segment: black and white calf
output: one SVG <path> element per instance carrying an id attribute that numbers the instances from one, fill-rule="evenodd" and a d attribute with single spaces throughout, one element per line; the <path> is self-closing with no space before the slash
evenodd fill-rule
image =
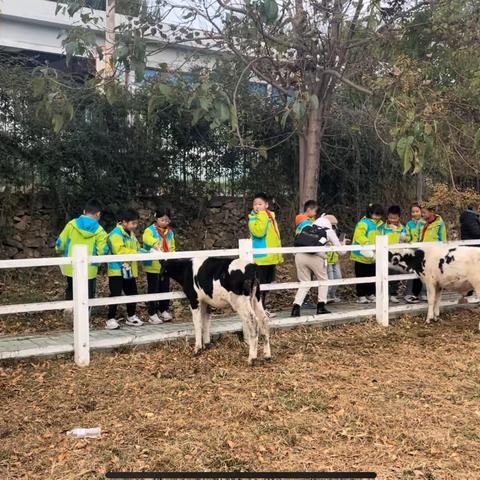
<path id="1" fill-rule="evenodd" d="M 207 307 L 222 308 L 230 306 L 237 312 L 243 323 L 249 348 L 248 363 L 253 364 L 257 357 L 259 333 L 264 336 L 264 360 L 270 360 L 271 356 L 269 337 L 269 327 L 268 318 L 260 302 L 259 283 L 257 279 L 257 269 L 256 265 L 240 259 L 213 257 L 200 259 L 170 260 L 162 261 L 162 271 L 171 278 L 180 284 L 190 303 L 195 333 L 195 354 L 210 344 L 210 326 L 211 322 Z"/>
<path id="2" fill-rule="evenodd" d="M 472 290 L 480 291 L 480 248 L 472 247 L 450 247 L 446 245 L 431 245 L 417 250 L 407 249 L 389 253 L 389 260 L 392 266 L 407 272 L 416 272 L 425 284 L 427 289 L 428 303 L 427 323 L 439 317 L 441 296 L 444 289 L 452 290 L 461 293 L 464 297 Z"/>

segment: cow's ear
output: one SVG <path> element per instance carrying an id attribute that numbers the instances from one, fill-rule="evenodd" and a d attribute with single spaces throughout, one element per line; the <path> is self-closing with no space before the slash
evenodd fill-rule
<path id="1" fill-rule="evenodd" d="M 393 253 L 389 251 L 388 253 L 388 257 L 390 262 L 392 261 Z"/>

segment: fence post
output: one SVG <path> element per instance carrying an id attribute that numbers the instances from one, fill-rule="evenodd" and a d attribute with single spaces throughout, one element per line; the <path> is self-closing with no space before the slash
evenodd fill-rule
<path id="1" fill-rule="evenodd" d="M 376 318 L 378 323 L 383 326 L 389 326 L 389 292 L 388 269 L 388 236 L 384 235 L 380 235 L 376 237 L 376 248 L 375 252 L 376 262 Z"/>
<path id="2" fill-rule="evenodd" d="M 88 250 L 86 245 L 76 245 L 73 249 L 73 303 L 74 325 L 74 359 L 76 364 L 81 367 L 89 365 L 90 361 L 89 338 L 89 312 L 88 299 L 89 295 L 88 288 Z"/>
<path id="3" fill-rule="evenodd" d="M 239 239 L 238 243 L 239 245 L 239 258 L 248 262 L 253 262 L 253 244 L 252 239 L 248 238 L 249 239 Z M 248 333 L 245 325 L 242 321 L 243 337 L 244 341 L 248 343 Z"/>
<path id="4" fill-rule="evenodd" d="M 239 258 L 246 261 L 253 262 L 253 243 L 251 239 L 250 238 L 248 239 L 239 239 Z"/>

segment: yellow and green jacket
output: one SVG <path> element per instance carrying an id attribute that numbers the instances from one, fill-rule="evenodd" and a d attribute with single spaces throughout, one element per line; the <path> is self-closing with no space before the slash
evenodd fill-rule
<path id="1" fill-rule="evenodd" d="M 442 242 L 447 241 L 447 232 L 445 223 L 440 215 L 436 215 L 433 221 L 429 222 L 425 222 L 421 231 L 420 242 L 435 242 L 437 241 Z"/>
<path id="2" fill-rule="evenodd" d="M 145 230 L 143 234 L 143 240 L 144 248 L 147 252 L 151 252 L 157 245 L 160 245 L 162 251 L 172 252 L 176 251 L 175 238 L 173 230 L 169 227 L 163 230 L 163 239 L 154 223 L 152 225 Z M 143 262 L 144 271 L 150 273 L 160 273 L 161 269 L 160 261 L 156 260 Z"/>
<path id="3" fill-rule="evenodd" d="M 364 216 L 357 224 L 354 233 L 352 245 L 371 245 L 375 244 L 375 240 L 377 235 L 381 234 L 381 230 L 383 223 L 380 219 L 378 222 Z M 368 257 L 364 256 L 362 251 L 358 250 L 359 251 L 352 251 L 350 258 L 354 261 L 365 264 L 375 264 L 375 257 Z"/>
<path id="4" fill-rule="evenodd" d="M 411 219 L 406 223 L 407 239 L 408 243 L 415 243 L 420 242 L 421 235 L 423 228 L 425 224 L 425 220 L 421 219 L 418 221 L 413 220 L 415 219 Z"/>
<path id="5" fill-rule="evenodd" d="M 72 257 L 73 247 L 80 244 L 87 245 L 89 256 L 104 255 L 108 253 L 107 242 L 107 234 L 97 220 L 83 214 L 82 216 L 70 221 L 65 227 L 56 241 L 55 248 L 57 254 L 62 254 L 67 257 Z M 97 275 L 99 265 L 89 264 L 88 271 L 89 279 L 94 279 Z M 65 265 L 62 270 L 65 276 L 72 277 L 73 273 L 73 265 Z"/>
<path id="6" fill-rule="evenodd" d="M 135 254 L 140 252 L 140 245 L 134 233 L 132 232 L 127 232 L 120 223 L 109 233 L 108 238 L 108 243 L 110 254 L 114 255 Z M 128 262 L 113 262 L 108 264 L 108 277 L 122 276 L 122 266 Z M 127 263 L 131 266 L 132 276 L 134 278 L 138 277 L 138 262 L 134 262 Z"/>
<path id="7" fill-rule="evenodd" d="M 249 216 L 249 229 L 253 242 L 253 248 L 277 248 L 281 247 L 281 240 L 277 222 L 276 221 L 274 213 L 269 211 L 261 211 L 256 214 L 253 210 Z M 283 263 L 283 256 L 280 254 L 254 254 L 254 262 L 259 265 L 275 265 Z"/>
<path id="8" fill-rule="evenodd" d="M 384 223 L 380 228 L 381 235 L 387 235 L 389 244 L 396 244 L 401 243 L 401 239 L 407 237 L 407 231 L 405 225 L 399 224 L 398 226 L 391 224 Z"/>

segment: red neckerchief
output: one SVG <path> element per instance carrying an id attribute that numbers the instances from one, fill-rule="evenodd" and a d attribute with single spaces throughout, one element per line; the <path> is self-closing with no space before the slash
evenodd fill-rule
<path id="1" fill-rule="evenodd" d="M 431 225 L 438 217 L 439 216 L 435 214 L 428 220 L 427 220 L 422 230 L 421 239 L 420 241 L 423 242 L 427 231 L 430 224 Z"/>
<path id="2" fill-rule="evenodd" d="M 157 231 L 162 239 L 162 248 L 163 252 L 169 252 L 170 250 L 170 246 L 167 240 L 167 236 L 171 229 L 170 227 L 167 227 L 164 232 L 159 226 L 155 224 Z"/>
<path id="3" fill-rule="evenodd" d="M 271 212 L 268 210 L 266 210 L 267 215 L 271 221 L 274 227 L 276 233 L 278 237 L 279 238 L 280 238 L 280 234 L 279 233 L 277 224 L 275 219 L 273 216 L 272 212 Z"/>

